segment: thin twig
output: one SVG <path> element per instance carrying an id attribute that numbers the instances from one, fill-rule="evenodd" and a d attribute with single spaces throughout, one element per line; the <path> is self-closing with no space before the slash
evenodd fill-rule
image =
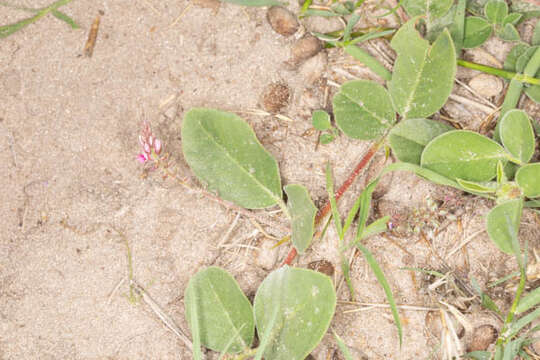
<path id="1" fill-rule="evenodd" d="M 132 278 L 130 284 L 134 290 L 159 318 L 167 328 L 169 328 L 191 351 L 193 347 L 192 343 L 169 315 L 163 311 L 161 307 L 154 301 L 142 286 L 141 286 Z"/>
<path id="2" fill-rule="evenodd" d="M 447 254 L 445 257 L 447 259 L 449 258 L 458 251 L 464 246 L 468 244 L 470 242 L 477 236 L 482 233 L 486 231 L 486 229 L 482 229 L 472 234 L 464 240 Z"/>

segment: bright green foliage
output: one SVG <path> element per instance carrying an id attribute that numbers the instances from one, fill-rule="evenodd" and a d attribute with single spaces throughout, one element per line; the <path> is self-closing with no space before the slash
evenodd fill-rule
<path id="1" fill-rule="evenodd" d="M 418 18 L 413 18 L 401 27 L 392 40 L 391 45 L 397 53 L 397 57 L 392 78 L 388 85 L 389 91 L 396 109 L 404 118 L 422 118 L 433 114 L 443 106 L 451 92 L 456 71 L 456 56 L 453 42 L 448 30 L 443 31 L 431 46 L 427 40 L 421 38 L 415 27 Z"/>
<path id="2" fill-rule="evenodd" d="M 353 360 L 353 357 L 349 349 L 342 339 L 334 332 L 334 338 L 335 338 L 339 348 L 345 359 L 346 360 Z"/>
<path id="3" fill-rule="evenodd" d="M 540 19 L 536 24 L 535 28 L 531 41 L 531 45 L 536 46 L 540 45 Z"/>
<path id="4" fill-rule="evenodd" d="M 523 163 L 529 162 L 533 155 L 535 147 L 535 143 L 534 132 L 531 123 L 527 114 L 523 110 L 514 109 L 505 114 L 500 123 L 500 136 L 502 144 L 508 151 L 511 154 Z"/>
<path id="5" fill-rule="evenodd" d="M 312 124 L 315 129 L 322 131 L 327 130 L 331 128 L 330 116 L 329 115 L 326 111 L 322 110 L 317 110 L 313 112 L 312 117 Z"/>
<path id="6" fill-rule="evenodd" d="M 527 65 L 536 51 L 540 46 L 532 46 L 534 47 L 530 47 L 517 58 L 515 71 L 518 72 L 523 72 L 525 69 Z"/>
<path id="7" fill-rule="evenodd" d="M 477 47 L 481 45 L 488 39 L 492 32 L 492 25 L 482 17 L 466 17 L 465 22 L 464 48 L 473 48 Z"/>
<path id="8" fill-rule="evenodd" d="M 431 18 L 436 18 L 441 17 L 447 13 L 452 5 L 453 0 L 404 0 L 402 4 L 406 11 L 410 17 L 414 17 L 425 14 L 428 22 Z"/>
<path id="9" fill-rule="evenodd" d="M 281 183 L 277 163 L 273 157 L 264 149 L 255 136 L 254 132 L 244 120 L 234 114 L 210 109 L 196 108 L 189 111 L 185 116 L 182 126 L 182 147 L 185 159 L 198 178 L 207 183 L 210 190 L 217 191 L 220 197 L 234 202 L 243 207 L 252 209 L 268 207 L 282 202 Z"/>
<path id="10" fill-rule="evenodd" d="M 520 167 L 515 176 L 516 181 L 523 191 L 523 192 L 526 197 L 533 198 L 540 197 L 540 163 L 532 163 Z"/>
<path id="11" fill-rule="evenodd" d="M 504 149 L 497 143 L 490 139 L 472 131 L 462 130 L 456 130 L 442 134 L 431 141 L 425 148 L 421 158 L 421 165 L 451 179 L 460 179 L 479 182 L 488 181 L 496 176 L 497 161 L 506 162 L 507 155 Z"/>
<path id="12" fill-rule="evenodd" d="M 320 139 L 320 143 L 324 145 L 328 144 L 335 140 L 335 135 L 331 133 L 324 133 L 326 134 L 321 134 Z"/>
<path id="13" fill-rule="evenodd" d="M 185 291 L 184 301 L 186 306 L 186 318 L 193 334 L 198 333 L 202 345 L 215 351 L 223 352 L 230 342 L 232 337 L 236 337 L 228 348 L 228 353 L 237 353 L 251 346 L 254 335 L 254 320 L 252 306 L 232 276 L 222 269 L 215 267 L 209 267 L 197 273 L 191 278 Z"/>
<path id="14" fill-rule="evenodd" d="M 518 43 L 520 44 L 517 44 L 512 48 L 508 54 L 505 59 L 504 65 L 504 69 L 511 71 L 515 71 L 516 70 L 517 62 L 518 58 L 526 52 L 529 47 L 527 44 L 523 43 Z"/>
<path id="15" fill-rule="evenodd" d="M 506 23 L 499 31 L 498 29 L 496 33 L 499 38 L 506 41 L 519 41 L 520 37 L 519 33 L 513 24 L 509 23 Z"/>
<path id="16" fill-rule="evenodd" d="M 469 192 L 474 193 L 495 193 L 496 189 L 495 184 L 494 182 L 480 183 L 469 181 L 464 180 L 460 179 L 456 179 L 459 185 Z"/>
<path id="17" fill-rule="evenodd" d="M 326 333 L 335 310 L 336 296 L 332 282 L 327 276 L 321 273 L 309 270 L 284 266 L 273 272 L 263 281 L 258 290 L 254 302 L 254 310 L 257 329 L 261 342 L 261 346 L 264 358 L 271 360 L 303 360 L 315 347 Z"/>
<path id="18" fill-rule="evenodd" d="M 524 43 L 519 43 L 513 47 L 505 59 L 504 68 L 507 70 L 520 73 L 524 72 L 539 46 L 533 36 L 532 47 Z M 533 85 L 525 87 L 524 91 L 530 99 L 540 104 L 540 86 L 536 85 Z M 536 71 L 537 79 L 540 75 L 540 71 Z M 540 29 L 538 32 L 540 38 Z M 538 25 L 535 30 L 539 28 Z"/>
<path id="19" fill-rule="evenodd" d="M 383 134 L 389 126 L 395 122 L 395 114 L 390 97 L 385 88 L 371 81 L 357 80 L 348 82 L 342 85 L 339 92 L 333 97 L 333 106 L 336 123 L 341 130 L 350 137 L 365 140 L 373 139 Z"/>
<path id="20" fill-rule="evenodd" d="M 292 232 L 291 240 L 298 253 L 303 254 L 310 244 L 313 236 L 314 228 L 314 221 L 317 209 L 314 205 L 306 188 L 296 184 L 286 185 L 284 189 L 287 195 L 288 199 L 287 205 L 291 216 Z"/>
<path id="21" fill-rule="evenodd" d="M 487 218 L 487 231 L 490 238 L 497 246 L 500 250 L 508 254 L 515 254 L 514 248 L 512 243 L 517 237 L 522 211 L 523 205 L 523 199 L 515 199 L 500 204 L 489 211 Z"/>
<path id="22" fill-rule="evenodd" d="M 424 148 L 433 138 L 445 132 L 452 130 L 453 128 L 443 123 L 426 119 L 408 119 L 397 124 L 391 131 L 389 135 L 389 139 L 393 152 L 400 161 L 416 164 L 420 164 L 421 155 Z"/>
<path id="23" fill-rule="evenodd" d="M 527 311 L 532 308 L 538 305 L 540 305 L 540 287 L 537 287 L 537 288 L 533 290 L 526 296 L 521 299 L 516 309 L 516 313 L 521 313 Z"/>
<path id="24" fill-rule="evenodd" d="M 508 7 L 505 1 L 501 0 L 491 0 L 486 3 L 484 8 L 484 12 L 486 17 L 491 23 L 496 24 L 502 24 L 505 18 L 508 14 Z"/>

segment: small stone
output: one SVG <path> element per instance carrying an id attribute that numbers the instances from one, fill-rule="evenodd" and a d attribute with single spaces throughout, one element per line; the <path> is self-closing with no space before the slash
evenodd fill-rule
<path id="1" fill-rule="evenodd" d="M 477 327 L 473 330 L 472 339 L 468 349 L 469 352 L 476 351 L 484 351 L 488 349 L 489 345 L 495 343 L 498 335 L 498 331 L 492 325 L 486 324 Z"/>
<path id="2" fill-rule="evenodd" d="M 265 89 L 262 96 L 262 102 L 263 108 L 267 111 L 271 113 L 277 113 L 288 105 L 290 95 L 290 91 L 288 86 L 282 83 L 270 83 Z"/>
<path id="3" fill-rule="evenodd" d="M 469 81 L 469 86 L 476 92 L 481 96 L 486 98 L 490 98 L 500 94 L 503 90 L 503 85 L 502 81 L 498 78 L 492 75 L 486 74 L 481 74 L 476 76 Z"/>
<path id="4" fill-rule="evenodd" d="M 294 14 L 287 9 L 283 7 L 279 6 L 272 6 L 267 13 L 267 18 L 273 30 L 277 33 L 283 36 L 287 37 L 294 34 L 299 29 L 299 24 Z"/>
<path id="5" fill-rule="evenodd" d="M 323 49 L 323 45 L 321 41 L 317 38 L 309 34 L 307 34 L 297 41 L 293 46 L 291 50 L 291 57 L 287 64 L 292 68 L 296 68 L 305 61 L 310 58 L 314 56 L 318 53 Z"/>
<path id="6" fill-rule="evenodd" d="M 325 274 L 330 277 L 333 277 L 334 273 L 334 267 L 332 263 L 326 260 L 322 259 L 322 260 L 313 261 L 308 264 L 308 268 L 315 271 Z"/>

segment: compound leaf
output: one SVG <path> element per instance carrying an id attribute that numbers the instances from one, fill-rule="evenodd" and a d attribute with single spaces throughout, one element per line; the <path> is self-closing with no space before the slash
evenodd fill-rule
<path id="1" fill-rule="evenodd" d="M 492 25 L 487 21 L 483 18 L 479 17 L 471 16 L 465 18 L 465 31 L 463 48 L 473 48 L 477 47 L 481 45 L 488 39 L 492 32 Z"/>
<path id="2" fill-rule="evenodd" d="M 502 24 L 505 18 L 508 14 L 508 6 L 505 1 L 499 0 L 491 0 L 486 3 L 484 8 L 484 12 L 486 17 L 491 23 L 496 24 Z"/>
<path id="3" fill-rule="evenodd" d="M 253 131 L 246 122 L 235 114 L 211 109 L 196 108 L 189 111 L 185 116 L 182 126 L 182 147 L 185 159 L 198 178 L 207 183 L 210 190 L 217 191 L 221 198 L 232 201 L 245 208 L 263 208 L 271 206 L 282 201 L 281 182 L 277 162 L 262 146 L 257 139 Z"/>

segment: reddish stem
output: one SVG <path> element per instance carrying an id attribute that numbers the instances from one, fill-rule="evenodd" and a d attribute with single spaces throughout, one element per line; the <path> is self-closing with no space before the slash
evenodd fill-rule
<path id="1" fill-rule="evenodd" d="M 367 165 L 373 157 L 377 152 L 383 143 L 384 137 L 371 146 L 356 166 L 352 173 L 348 177 L 338 190 L 335 195 L 337 202 L 341 197 L 348 189 L 352 184 L 356 178 L 362 171 Z M 331 206 L 328 200 L 323 207 L 319 210 L 315 219 L 315 227 L 319 224 L 329 212 L 331 210 Z M 295 258 L 297 254 L 296 248 L 292 247 L 282 265 L 290 265 Z"/>

